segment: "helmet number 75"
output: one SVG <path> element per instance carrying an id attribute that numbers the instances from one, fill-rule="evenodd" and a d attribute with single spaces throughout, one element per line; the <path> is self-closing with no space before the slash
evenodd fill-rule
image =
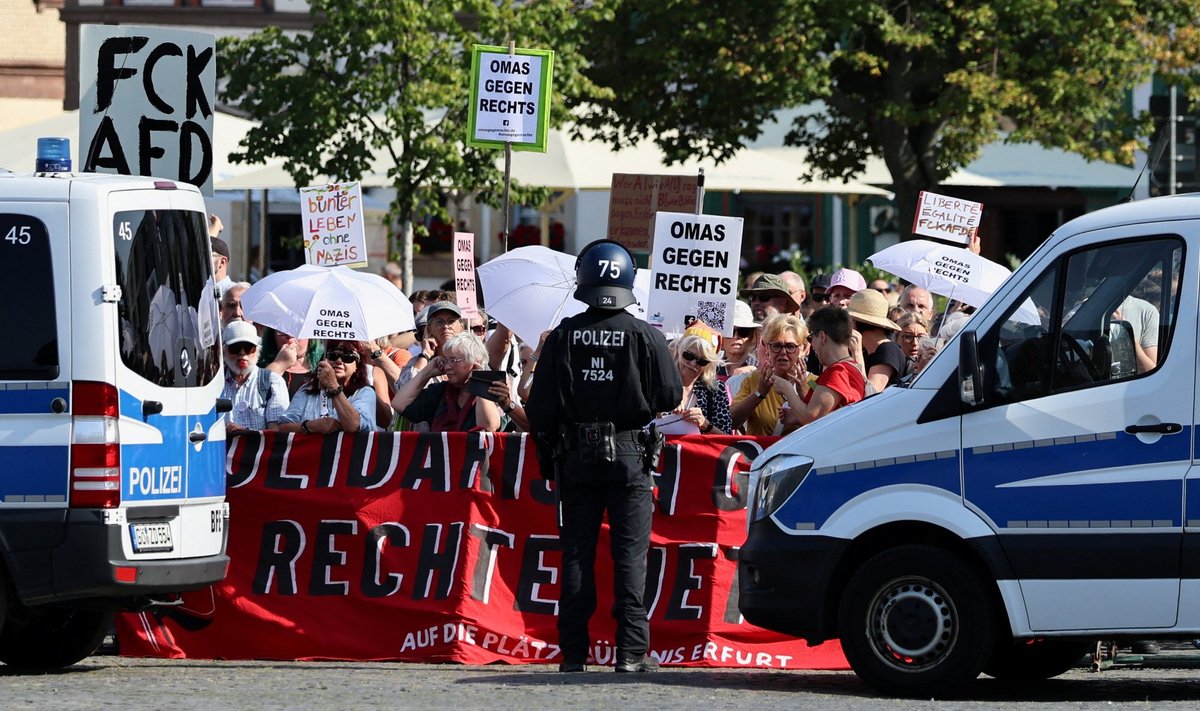
<path id="1" fill-rule="evenodd" d="M 619 263 L 609 260 L 598 260 L 599 270 L 599 277 L 619 278 L 621 273 L 621 267 Z"/>

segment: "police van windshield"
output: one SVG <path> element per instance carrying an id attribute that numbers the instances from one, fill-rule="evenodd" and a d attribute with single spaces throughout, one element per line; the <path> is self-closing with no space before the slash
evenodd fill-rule
<path id="1" fill-rule="evenodd" d="M 117 280 L 122 292 L 119 308 L 120 348 L 122 360 L 128 368 L 147 380 L 166 387 L 202 386 L 210 382 L 218 371 L 220 354 L 216 334 L 219 323 L 205 217 L 201 212 L 176 210 L 137 210 L 119 212 L 114 216 L 113 229 Z"/>

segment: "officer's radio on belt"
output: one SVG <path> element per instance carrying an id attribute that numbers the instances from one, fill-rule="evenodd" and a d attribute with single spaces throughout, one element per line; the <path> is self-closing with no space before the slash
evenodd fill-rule
<path id="1" fill-rule="evenodd" d="M 585 312 L 565 319 L 544 341 L 539 367 L 526 407 L 543 471 L 556 480 L 563 554 L 563 581 L 559 620 L 560 672 L 584 671 L 593 642 L 587 627 L 595 606 L 593 569 L 601 522 L 607 513 L 613 544 L 613 578 L 618 672 L 651 671 L 658 665 L 649 655 L 649 628 L 643 600 L 652 511 L 651 471 L 662 449 L 662 436 L 647 425 L 659 413 L 677 408 L 683 396 L 680 378 L 661 332 L 623 310 L 636 302 L 632 290 L 636 268 L 631 254 L 617 242 L 602 240 L 586 246 L 576 262 L 576 298 L 590 306 Z"/>

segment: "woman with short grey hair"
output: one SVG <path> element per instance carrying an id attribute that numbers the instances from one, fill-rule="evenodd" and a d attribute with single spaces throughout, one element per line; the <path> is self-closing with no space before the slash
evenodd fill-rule
<path id="1" fill-rule="evenodd" d="M 477 397 L 468 391 L 466 385 L 472 373 L 485 369 L 488 357 L 484 344 L 468 330 L 451 336 L 442 346 L 442 355 L 435 357 L 410 380 L 401 386 L 392 401 L 392 406 L 411 422 L 429 422 L 430 432 L 486 430 L 497 431 L 501 426 L 501 414 L 496 403 L 485 398 Z M 430 383 L 434 377 L 445 376 L 443 381 Z"/>

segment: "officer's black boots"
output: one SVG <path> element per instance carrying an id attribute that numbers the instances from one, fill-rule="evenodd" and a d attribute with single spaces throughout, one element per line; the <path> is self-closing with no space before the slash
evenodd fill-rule
<path id="1" fill-rule="evenodd" d="M 586 672 L 586 666 L 582 663 L 570 663 L 564 662 L 559 665 L 558 671 L 561 673 Z"/>
<path id="2" fill-rule="evenodd" d="M 659 662 L 652 656 L 647 655 L 640 658 L 631 658 L 620 660 L 616 665 L 614 670 L 618 673 L 654 672 L 659 670 Z"/>

